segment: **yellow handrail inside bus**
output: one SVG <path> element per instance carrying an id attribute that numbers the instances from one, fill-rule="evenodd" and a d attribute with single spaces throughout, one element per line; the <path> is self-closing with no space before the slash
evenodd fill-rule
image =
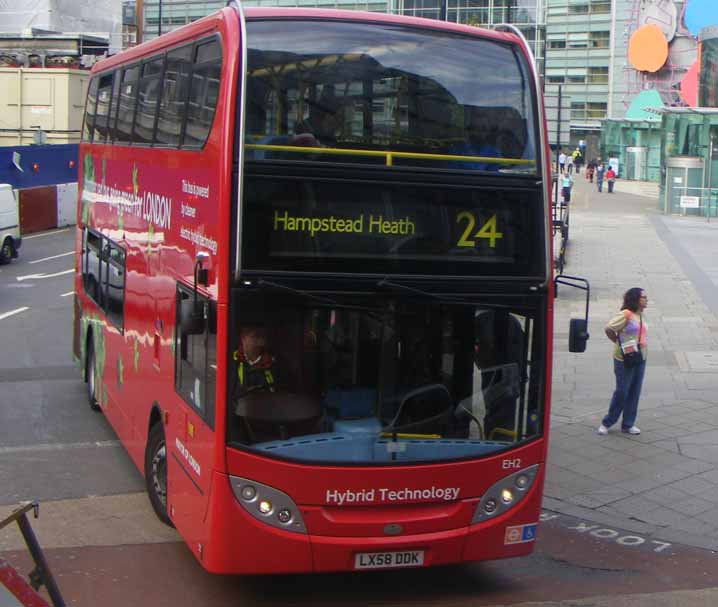
<path id="1" fill-rule="evenodd" d="M 511 158 L 502 158 L 478 156 L 471 156 L 406 152 L 359 149 L 348 149 L 338 148 L 294 146 L 263 144 L 245 144 L 245 149 L 297 153 L 325 154 L 355 156 L 384 157 L 386 166 L 393 166 L 393 158 L 416 159 L 448 161 L 479 162 L 497 164 L 509 164 L 536 165 L 535 160 Z"/>
<path id="2" fill-rule="evenodd" d="M 424 434 L 408 433 L 404 433 L 380 432 L 380 438 L 393 438 L 395 435 L 397 438 L 408 439 L 440 439 L 443 437 L 438 434 Z"/>
<path id="3" fill-rule="evenodd" d="M 495 440 L 497 435 L 502 435 L 507 437 L 511 440 L 515 442 L 517 439 L 517 432 L 515 431 L 499 427 L 492 430 L 489 436 L 489 440 Z"/>

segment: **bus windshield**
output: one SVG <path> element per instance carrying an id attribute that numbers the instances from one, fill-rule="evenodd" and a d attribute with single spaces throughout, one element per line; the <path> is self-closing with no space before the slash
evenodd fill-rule
<path id="1" fill-rule="evenodd" d="M 260 20 L 248 22 L 248 51 L 246 159 L 255 161 L 282 160 L 339 161 L 398 166 L 415 166 L 510 173 L 537 173 L 534 104 L 527 64 L 516 46 L 451 32 L 386 24 L 357 22 Z"/>
<path id="2" fill-rule="evenodd" d="M 267 455 L 318 463 L 381 464 L 454 460 L 491 454 L 541 435 L 543 373 L 540 353 L 541 311 L 524 304 L 499 308 L 465 302 L 422 301 L 422 297 L 387 296 L 369 299 L 323 296 L 296 297 L 286 293 L 245 294 L 235 291 L 234 320 L 231 327 L 228 414 L 229 445 L 242 446 Z"/>

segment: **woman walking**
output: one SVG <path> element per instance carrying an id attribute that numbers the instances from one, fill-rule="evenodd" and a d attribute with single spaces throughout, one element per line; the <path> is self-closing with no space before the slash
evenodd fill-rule
<path id="1" fill-rule="evenodd" d="M 616 387 L 611 400 L 608 412 L 604 417 L 597 431 L 599 435 L 606 435 L 610 427 L 622 416 L 621 431 L 637 436 L 641 431 L 635 424 L 640 394 L 644 376 L 647 354 L 647 327 L 643 317 L 643 312 L 647 306 L 647 297 L 642 288 L 631 288 L 624 295 L 621 311 L 609 321 L 605 328 L 606 335 L 614 343 L 613 356 L 614 373 L 616 378 Z"/>

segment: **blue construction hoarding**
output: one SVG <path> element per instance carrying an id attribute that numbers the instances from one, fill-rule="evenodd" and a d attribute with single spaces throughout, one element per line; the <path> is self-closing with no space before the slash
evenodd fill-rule
<path id="1" fill-rule="evenodd" d="M 78 166 L 78 144 L 53 144 L 51 145 L 37 145 L 0 147 L 0 183 L 9 183 L 16 189 L 23 189 L 77 182 Z"/>

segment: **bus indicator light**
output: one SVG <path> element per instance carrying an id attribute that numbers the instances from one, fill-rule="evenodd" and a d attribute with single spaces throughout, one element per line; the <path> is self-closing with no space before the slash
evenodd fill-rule
<path id="1" fill-rule="evenodd" d="M 487 514 L 492 514 L 496 511 L 497 507 L 497 503 L 495 499 L 490 499 L 488 500 L 487 500 L 484 506 L 484 510 L 485 510 Z"/>
<path id="2" fill-rule="evenodd" d="M 270 501 L 266 500 L 263 500 L 259 502 L 258 508 L 261 514 L 267 515 L 271 513 L 272 509 L 272 505 Z"/>
<path id="3" fill-rule="evenodd" d="M 515 482 L 516 487 L 521 490 L 525 489 L 528 485 L 530 481 L 528 476 L 524 474 L 520 474 L 522 475 L 517 476 Z"/>
<path id="4" fill-rule="evenodd" d="M 251 485 L 247 485 L 242 488 L 241 493 L 242 498 L 247 501 L 252 501 L 256 496 L 256 489 Z"/>
<path id="5" fill-rule="evenodd" d="M 511 504 L 514 500 L 514 496 L 512 491 L 513 490 L 505 488 L 507 489 L 503 489 L 501 493 L 501 497 L 502 501 L 506 504 Z"/>
<path id="6" fill-rule="evenodd" d="M 286 509 L 283 509 L 278 512 L 277 517 L 278 519 L 281 523 L 286 524 L 290 523 L 292 519 L 292 514 L 290 510 Z"/>

